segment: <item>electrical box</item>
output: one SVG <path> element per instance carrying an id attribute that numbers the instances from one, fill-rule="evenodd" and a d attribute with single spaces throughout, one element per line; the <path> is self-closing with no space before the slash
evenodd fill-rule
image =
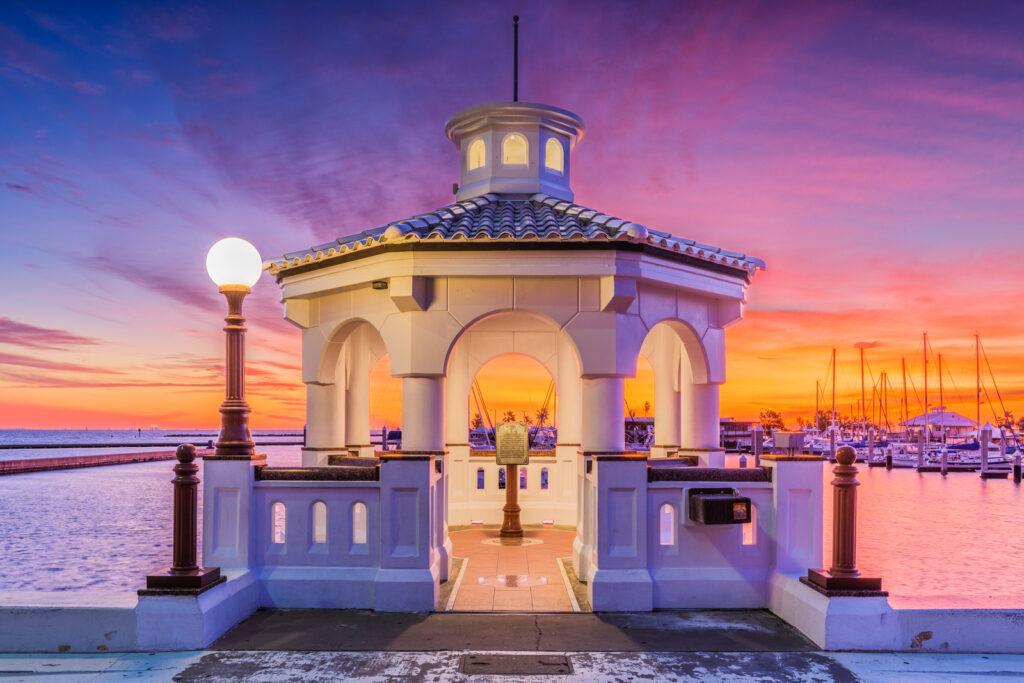
<path id="1" fill-rule="evenodd" d="M 751 518 L 750 508 L 751 504 L 749 497 L 739 496 L 737 490 L 730 488 L 696 488 L 689 490 L 689 517 L 692 521 L 702 524 L 714 525 L 723 524 L 740 524 L 749 523 Z"/>
<path id="2" fill-rule="evenodd" d="M 805 434 L 802 432 L 787 432 L 777 431 L 773 433 L 774 441 L 775 448 L 786 449 L 792 451 L 802 449 L 804 445 L 804 438 Z"/>

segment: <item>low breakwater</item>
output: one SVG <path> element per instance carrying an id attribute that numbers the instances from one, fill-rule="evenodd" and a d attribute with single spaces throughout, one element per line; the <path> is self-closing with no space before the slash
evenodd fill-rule
<path id="1" fill-rule="evenodd" d="M 122 453 L 63 457 L 59 458 L 41 458 L 4 461 L 0 461 L 0 476 L 37 472 L 134 463 L 175 459 L 175 450 L 167 451 Z M 211 449 L 199 449 L 197 454 L 204 456 L 213 453 Z"/>

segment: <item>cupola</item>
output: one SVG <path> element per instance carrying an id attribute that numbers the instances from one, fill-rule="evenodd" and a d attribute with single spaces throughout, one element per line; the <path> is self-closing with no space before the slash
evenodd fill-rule
<path id="1" fill-rule="evenodd" d="M 574 196 L 570 186 L 570 151 L 583 136 L 585 127 L 581 118 L 569 111 L 541 104 L 518 102 L 499 102 L 474 106 L 458 112 L 446 124 L 446 134 L 459 150 L 461 175 L 456 198 L 460 201 L 488 194 L 519 194 L 530 195 L 541 193 L 571 202 Z"/>

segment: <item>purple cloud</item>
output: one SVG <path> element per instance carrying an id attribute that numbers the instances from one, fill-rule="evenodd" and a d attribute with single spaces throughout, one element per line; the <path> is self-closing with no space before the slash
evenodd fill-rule
<path id="1" fill-rule="evenodd" d="M 42 349 L 58 349 L 77 346 L 94 345 L 100 344 L 99 340 L 74 334 L 64 330 L 40 327 L 16 321 L 3 316 L 0 320 L 0 343 Z"/>

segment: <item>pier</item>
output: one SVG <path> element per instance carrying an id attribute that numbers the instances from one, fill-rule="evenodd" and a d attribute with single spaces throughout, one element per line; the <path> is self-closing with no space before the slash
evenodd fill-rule
<path id="1" fill-rule="evenodd" d="M 175 450 L 160 451 L 122 453 L 80 456 L 73 456 L 61 458 L 41 458 L 6 461 L 0 461 L 0 476 L 37 472 L 57 470 L 158 461 L 175 459 Z M 200 449 L 198 455 L 208 455 L 213 453 L 212 449 Z"/>

